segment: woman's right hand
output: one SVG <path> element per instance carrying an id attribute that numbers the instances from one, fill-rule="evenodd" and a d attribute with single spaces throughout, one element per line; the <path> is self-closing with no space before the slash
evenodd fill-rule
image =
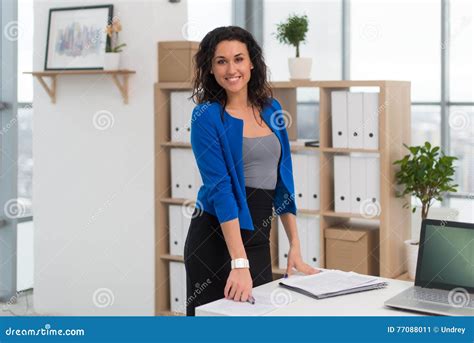
<path id="1" fill-rule="evenodd" d="M 224 290 L 224 294 L 225 298 L 230 300 L 246 302 L 250 298 L 252 294 L 252 288 L 253 284 L 249 268 L 237 268 L 231 270 Z"/>

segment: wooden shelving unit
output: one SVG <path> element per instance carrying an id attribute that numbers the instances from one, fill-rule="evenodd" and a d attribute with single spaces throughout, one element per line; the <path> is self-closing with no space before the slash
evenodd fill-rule
<path id="1" fill-rule="evenodd" d="M 40 83 L 50 98 L 52 103 L 56 103 L 57 79 L 60 76 L 71 75 L 110 75 L 113 81 L 120 93 L 124 104 L 128 104 L 128 86 L 129 76 L 137 72 L 130 70 L 56 70 L 49 70 L 47 71 L 24 72 L 24 74 L 32 74 Z M 50 84 L 47 83 L 45 79 L 50 79 Z"/>
<path id="2" fill-rule="evenodd" d="M 292 152 L 311 152 L 318 153 L 320 161 L 320 210 L 313 210 L 298 208 L 298 212 L 305 215 L 318 215 L 320 219 L 320 254 L 321 267 L 325 268 L 324 230 L 331 226 L 349 223 L 349 219 L 365 219 L 358 213 L 334 213 L 334 204 L 333 157 L 337 154 L 366 153 L 377 154 L 380 159 L 380 202 L 382 211 L 380 215 L 369 219 L 379 222 L 380 235 L 379 252 L 380 276 L 394 278 L 404 273 L 403 241 L 409 237 L 410 223 L 410 212 L 403 208 L 404 199 L 396 198 L 393 186 L 395 171 L 391 162 L 404 156 L 403 143 L 410 144 L 410 83 L 403 81 L 288 81 L 271 83 L 275 97 L 292 117 L 292 125 L 288 130 Z M 171 83 L 156 83 L 155 88 L 155 156 L 156 232 L 155 236 L 156 252 L 156 281 L 157 289 L 155 307 L 157 315 L 170 312 L 169 291 L 169 261 L 182 262 L 184 257 L 169 255 L 168 206 L 189 203 L 188 199 L 175 199 L 171 197 L 170 150 L 174 148 L 191 149 L 190 143 L 170 142 L 170 92 L 175 91 L 191 90 L 192 86 L 190 82 L 175 82 Z M 353 87 L 379 87 L 379 150 L 359 149 L 341 149 L 332 147 L 331 126 L 331 90 L 350 90 Z M 296 141 L 296 107 L 297 103 L 296 92 L 297 87 L 312 87 L 320 94 L 319 131 L 320 148 L 305 147 L 303 143 Z M 283 275 L 286 271 L 278 268 L 278 249 L 276 219 L 272 222 L 271 251 L 273 264 L 272 271 L 275 277 Z"/>

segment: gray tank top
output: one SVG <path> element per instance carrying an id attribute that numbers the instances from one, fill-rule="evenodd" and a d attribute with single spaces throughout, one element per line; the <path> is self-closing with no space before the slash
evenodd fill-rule
<path id="1" fill-rule="evenodd" d="M 280 158 L 281 150 L 280 142 L 274 133 L 264 136 L 251 138 L 243 137 L 243 160 L 245 180 L 245 186 L 248 187 L 272 190 L 276 187 L 278 171 L 278 163 Z"/>

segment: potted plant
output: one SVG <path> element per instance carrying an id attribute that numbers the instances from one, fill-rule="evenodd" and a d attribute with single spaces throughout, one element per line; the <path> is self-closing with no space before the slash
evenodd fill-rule
<path id="1" fill-rule="evenodd" d="M 119 44 L 118 41 L 119 32 L 122 30 L 122 26 L 118 17 L 114 17 L 111 24 L 107 25 L 106 32 L 109 38 L 106 45 L 106 51 L 104 59 L 104 70 L 118 70 L 120 65 L 120 53 L 122 52 L 122 48 L 127 45 L 125 43 Z"/>
<path id="2" fill-rule="evenodd" d="M 404 188 L 402 192 L 397 192 L 397 197 L 414 196 L 421 204 L 421 219 L 427 219 L 430 208 L 435 200 L 442 201 L 444 193 L 449 192 L 456 192 L 458 185 L 453 183 L 454 168 L 453 163 L 457 158 L 453 156 L 448 156 L 441 152 L 439 146 L 432 147 L 428 141 L 423 146 L 411 146 L 403 145 L 411 152 L 393 163 L 401 168 L 396 172 L 396 183 Z M 415 277 L 419 238 L 419 236 L 404 242 L 407 248 L 408 273 L 411 279 Z M 411 199 L 408 199 L 407 203 L 403 204 L 405 208 L 412 208 L 412 212 L 415 213 L 417 207 L 411 205 Z"/>
<path id="3" fill-rule="evenodd" d="M 288 45 L 294 46 L 296 49 L 296 57 L 288 60 L 290 75 L 290 79 L 310 79 L 312 60 L 311 58 L 304 58 L 300 57 L 300 44 L 305 42 L 306 38 L 306 34 L 308 31 L 308 17 L 305 15 L 300 16 L 293 14 L 288 17 L 287 21 L 277 24 L 277 28 L 276 37 L 279 42 Z"/>

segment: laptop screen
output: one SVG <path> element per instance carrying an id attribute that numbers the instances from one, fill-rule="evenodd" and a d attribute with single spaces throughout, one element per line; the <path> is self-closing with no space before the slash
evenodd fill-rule
<path id="1" fill-rule="evenodd" d="M 472 294 L 474 291 L 474 225 L 470 224 L 444 221 L 429 220 L 425 220 L 422 227 L 415 285 L 429 288 L 452 289 L 458 287 L 464 288 Z"/>

